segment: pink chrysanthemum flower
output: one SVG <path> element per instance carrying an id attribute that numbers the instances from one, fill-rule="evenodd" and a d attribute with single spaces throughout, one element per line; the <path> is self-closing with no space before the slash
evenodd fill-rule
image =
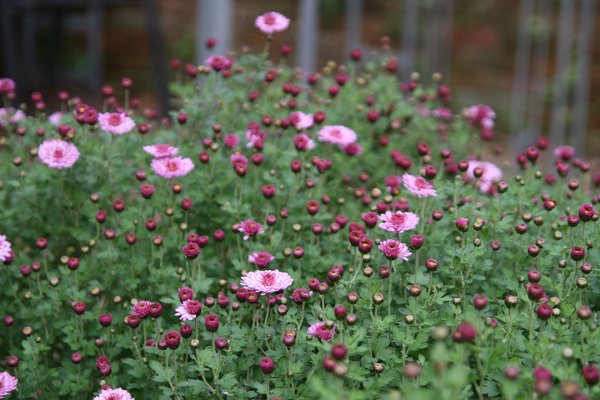
<path id="1" fill-rule="evenodd" d="M 205 62 L 208 65 L 216 71 L 227 70 L 231 69 L 233 64 L 233 60 L 225 56 L 218 55 L 214 55 L 207 58 Z"/>
<path id="2" fill-rule="evenodd" d="M 147 153 L 151 155 L 156 158 L 172 157 L 177 155 L 179 151 L 177 147 L 172 146 L 168 144 L 158 143 L 159 144 L 149 145 L 143 146 L 143 150 Z"/>
<path id="3" fill-rule="evenodd" d="M 419 217 L 415 214 L 410 212 L 404 212 L 398 211 L 394 212 L 388 211 L 383 214 L 379 216 L 379 220 L 384 221 L 378 225 L 380 228 L 390 232 L 394 232 L 399 233 L 414 229 L 418 225 L 419 221 Z"/>
<path id="4" fill-rule="evenodd" d="M 102 130 L 115 135 L 121 135 L 125 134 L 129 132 L 135 127 L 135 123 L 126 113 L 120 112 L 114 112 L 110 113 L 100 113 L 98 117 L 98 121 L 99 125 Z"/>
<path id="5" fill-rule="evenodd" d="M 281 272 L 277 269 L 273 270 L 269 270 L 249 272 L 241 278 L 241 284 L 246 289 L 258 292 L 262 295 L 282 291 L 292 285 L 293 281 L 290 275 L 284 272 Z"/>
<path id="6" fill-rule="evenodd" d="M 296 304 L 301 304 L 305 301 L 306 301 L 312 297 L 313 293 L 313 291 L 311 291 L 305 288 L 299 288 L 295 290 L 294 291 L 290 297 Z"/>
<path id="7" fill-rule="evenodd" d="M 121 388 L 112 389 L 104 389 L 100 392 L 98 396 L 94 397 L 93 400 L 135 400 L 130 393 L 125 390 Z"/>
<path id="8" fill-rule="evenodd" d="M 12 107 L 7 109 L 3 108 L 0 108 L 0 126 L 7 126 L 10 124 L 15 124 L 25 119 L 27 115 L 23 111 L 19 109 L 16 110 Z"/>
<path id="9" fill-rule="evenodd" d="M 324 127 L 319 131 L 318 136 L 320 141 L 339 145 L 341 147 L 345 147 L 357 141 L 357 134 L 351 129 L 344 126 L 338 125 L 329 125 Z"/>
<path id="10" fill-rule="evenodd" d="M 312 149 L 316 146 L 315 145 L 314 141 L 306 134 L 302 133 L 297 135 L 293 139 L 296 150 L 301 151 L 307 151 Z"/>
<path id="11" fill-rule="evenodd" d="M 14 377 L 7 372 L 0 372 L 0 399 L 4 398 L 17 388 L 18 382 L 18 378 Z"/>
<path id="12" fill-rule="evenodd" d="M 496 116 L 495 112 L 488 106 L 479 104 L 480 105 L 474 105 L 466 109 L 465 115 L 470 122 L 474 125 L 487 129 L 492 129 L 494 126 L 494 120 Z"/>
<path id="13" fill-rule="evenodd" d="M 0 94 L 2 95 L 10 93 L 15 91 L 16 89 L 16 85 L 14 81 L 10 78 L 0 78 Z"/>
<path id="14" fill-rule="evenodd" d="M 389 260 L 394 260 L 399 258 L 407 261 L 409 256 L 413 255 L 409 250 L 407 245 L 401 242 L 392 239 L 388 239 L 380 243 L 378 247 L 384 254 Z"/>
<path id="15" fill-rule="evenodd" d="M 248 164 L 248 158 L 240 154 L 239 154 L 235 153 L 237 154 L 232 154 L 230 158 L 233 166 L 240 165 L 246 167 Z"/>
<path id="16" fill-rule="evenodd" d="M 178 289 L 178 296 L 179 298 L 182 302 L 186 300 L 193 299 L 194 295 L 194 291 L 189 287 L 188 286 L 184 286 L 184 287 Z"/>
<path id="17" fill-rule="evenodd" d="M 312 114 L 307 114 L 299 111 L 295 111 L 290 113 L 289 119 L 296 129 L 307 129 L 313 126 L 314 122 Z"/>
<path id="18" fill-rule="evenodd" d="M 402 177 L 403 183 L 406 188 L 414 195 L 418 197 L 433 197 L 437 196 L 437 193 L 433 186 L 423 178 L 419 176 L 415 176 L 405 173 Z"/>
<path id="19" fill-rule="evenodd" d="M 492 193 L 494 188 L 494 183 L 501 180 L 503 175 L 501 170 L 494 164 L 489 162 L 473 160 L 469 160 L 469 166 L 465 175 L 468 180 L 477 180 L 477 185 L 481 193 Z M 480 168 L 483 172 L 480 178 L 476 178 L 473 171 L 477 168 Z"/>
<path id="20" fill-rule="evenodd" d="M 38 157 L 41 162 L 52 168 L 59 169 L 69 168 L 73 166 L 78 159 L 80 154 L 76 145 L 59 139 L 46 139 L 38 148 Z"/>
<path id="21" fill-rule="evenodd" d="M 227 147 L 231 148 L 236 147 L 239 143 L 239 138 L 236 134 L 230 133 L 232 134 L 227 134 L 224 138 L 224 145 Z"/>
<path id="22" fill-rule="evenodd" d="M 197 300 L 190 299 L 184 301 L 175 311 L 175 315 L 179 317 L 183 321 L 190 320 L 194 320 L 200 312 L 202 308 L 202 303 Z"/>
<path id="23" fill-rule="evenodd" d="M 166 178 L 171 178 L 178 177 L 186 175 L 194 169 L 194 164 L 190 158 L 174 157 L 168 157 L 166 158 L 157 158 L 153 159 L 151 163 L 151 167 L 155 173 L 161 177 Z"/>
<path id="24" fill-rule="evenodd" d="M 286 17 L 280 13 L 276 12 L 268 12 L 264 14 L 257 17 L 255 21 L 255 27 L 265 34 L 270 35 L 276 32 L 280 32 L 286 30 L 290 23 L 290 19 Z"/>
<path id="25" fill-rule="evenodd" d="M 150 311 L 150 307 L 153 303 L 149 301 L 143 300 L 139 300 L 136 304 L 132 306 L 131 311 L 137 315 L 141 318 L 143 318 L 147 317 Z"/>
<path id="26" fill-rule="evenodd" d="M 331 329 L 327 329 L 324 322 L 318 322 L 313 324 L 308 328 L 307 333 L 312 336 L 316 337 L 321 340 L 330 341 L 332 340 L 335 333 L 335 326 Z"/>
<path id="27" fill-rule="evenodd" d="M 5 235 L 0 235 L 0 262 L 3 262 L 12 258 L 12 251 L 11 244 L 7 239 Z"/>
<path id="28" fill-rule="evenodd" d="M 553 150 L 553 154 L 556 158 L 560 158 L 564 161 L 569 161 L 575 154 L 575 150 L 572 146 L 564 145 L 563 146 L 559 146 L 557 147 Z"/>
<path id="29" fill-rule="evenodd" d="M 245 136 L 248 142 L 247 145 L 248 148 L 252 148 L 255 147 L 258 142 L 264 142 L 264 141 L 266 137 L 266 133 L 258 129 L 253 128 L 246 131 Z"/>
<path id="30" fill-rule="evenodd" d="M 255 235 L 265 233 L 262 224 L 252 220 L 243 220 L 239 225 L 238 232 L 244 233 L 243 239 L 246 240 Z"/>
<path id="31" fill-rule="evenodd" d="M 256 266 L 260 268 L 265 268 L 269 266 L 269 265 L 274 259 L 275 258 L 271 253 L 267 252 L 255 252 L 251 254 L 250 254 L 248 258 L 248 261 Z"/>
<path id="32" fill-rule="evenodd" d="M 435 109 L 432 111 L 432 115 L 437 118 L 445 121 L 449 121 L 453 119 L 453 114 L 451 110 L 447 108 L 442 107 Z"/>
<path id="33" fill-rule="evenodd" d="M 63 113 L 59 111 L 52 113 L 48 118 L 49 123 L 56 127 L 58 127 L 61 123 L 63 117 Z"/>

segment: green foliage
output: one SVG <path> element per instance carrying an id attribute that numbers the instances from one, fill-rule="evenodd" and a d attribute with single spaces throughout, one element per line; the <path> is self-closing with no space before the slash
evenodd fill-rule
<path id="1" fill-rule="evenodd" d="M 82 154 L 72 169 L 50 169 L 37 159 L 35 150 L 44 139 L 59 136 L 42 112 L 32 112 L 24 121 L 6 127 L 0 151 L 1 233 L 11 242 L 16 258 L 2 269 L 0 309 L 15 320 L 0 330 L 0 356 L 19 355 L 19 366 L 6 369 L 19 378 L 18 399 L 91 399 L 103 384 L 128 389 L 137 399 L 206 398 L 294 398 L 387 399 L 530 398 L 534 393 L 533 369 L 540 365 L 551 370 L 555 381 L 549 398 L 559 398 L 561 382 L 574 382 L 589 399 L 600 396 L 599 388 L 585 384 L 581 367 L 600 361 L 596 311 L 599 305 L 597 219 L 570 227 L 565 218 L 593 199 L 589 176 L 574 170 L 549 186 L 535 170 L 549 168 L 552 156 L 545 153 L 513 180 L 502 163 L 507 193 L 483 194 L 467 174 L 452 172 L 458 161 L 472 157 L 489 160 L 492 151 L 469 121 L 458 114 L 445 121 L 430 112 L 449 105 L 439 94 L 440 84 L 416 86 L 413 92 L 402 91 L 395 76 L 385 70 L 389 55 L 384 53 L 369 61 L 340 68 L 328 64 L 315 84 L 309 85 L 292 68 L 271 65 L 263 55 L 244 54 L 237 58 L 229 75 L 206 70 L 195 80 L 181 76 L 172 86 L 177 112 L 187 114 L 187 123 L 166 125 L 132 111 L 136 123 L 150 123 L 150 133 L 115 136 L 75 121 L 75 102 L 66 103 L 63 123 L 74 126 L 72 141 Z M 267 251 L 276 256 L 270 267 L 289 273 L 295 282 L 272 307 L 264 295 L 254 304 L 235 297 L 241 276 L 254 268 L 247 256 L 256 251 Z M 398 235 L 373 226 L 365 231 L 375 246 L 364 256 L 348 242 L 350 223 L 360 223 L 363 213 L 407 208 L 421 217 L 416 229 Z M 178 147 L 181 156 L 193 158 L 196 168 L 186 176 L 167 180 L 155 175 L 143 145 L 168 142 Z M 181 303 L 177 290 L 187 284 L 205 304 L 197 320 L 189 322 L 193 333 L 175 349 L 159 349 L 160 340 L 183 323 L 173 313 Z M 433 183 L 437 197 L 417 198 L 403 187 L 387 190 L 385 177 L 424 173 L 426 165 L 438 169 Z M 326 121 L 305 130 L 317 143 L 308 153 L 295 150 L 293 138 L 298 132 L 288 122 L 291 110 L 326 113 Z M 316 140 L 321 125 L 344 125 L 356 131 L 363 154 L 350 156 L 336 146 Z M 408 243 L 414 233 L 425 236 L 425 243 L 406 260 L 388 261 L 376 247 L 380 241 L 392 238 Z M 536 267 L 541 273 L 541 284 L 555 314 L 544 322 L 536 315 L 539 304 L 528 297 L 527 272 Z M 164 313 L 158 318 L 143 318 L 139 327 L 132 329 L 123 322 L 139 299 L 162 303 Z M 291 290 L 307 286 L 310 277 L 329 284 L 323 294 L 314 289 L 312 297 L 302 305 L 290 300 Z M 267 134 L 262 151 L 247 147 L 244 135 L 250 122 L 260 122 L 273 119 L 259 128 Z M 187 260 L 181 251 L 191 233 L 209 237 L 196 260 Z M 249 162 L 245 176 L 237 175 L 230 160 L 233 153 L 265 156 L 260 166 Z M 333 344 L 308 335 L 309 324 L 328 321 L 336 326 Z M 244 241 L 233 226 L 248 218 L 263 223 L 264 233 Z M 345 344 L 348 353 L 331 372 L 322 364 L 335 342 Z M 135 172 L 143 171 L 156 190 L 151 199 L 142 198 Z M 464 320 L 475 327 L 474 340 L 453 340 L 452 334 Z M 99 356 L 107 356 L 113 373 L 102 377 L 94 364 Z M 334 98 L 327 92 L 343 69 L 348 79 Z M 209 312 L 219 316 L 220 328 L 213 334 L 203 326 Z M 242 141 L 232 149 L 224 146 L 223 135 L 234 132 Z M 260 358 L 269 356 L 276 365 L 269 376 L 261 371 Z M 522 375 L 512 381 L 504 376 L 506 366 L 519 366 Z M 398 151 L 412 162 L 404 170 L 389 154 Z M 481 310 L 473 306 L 474 294 L 485 294 L 489 303 Z M 266 183 L 276 186 L 276 196 L 266 200 L 260 190 Z M 318 200 L 321 209 L 313 217 L 305 211 L 308 200 Z M 469 230 L 461 233 L 453 223 L 457 217 L 469 218 Z M 574 261 L 570 255 L 573 245 L 586 249 L 584 260 Z M 288 348 L 282 341 L 286 330 L 296 330 L 296 342 Z M 327 277 L 333 265 L 343 265 L 344 271 L 338 281 Z M 590 305 L 593 317 L 583 320 L 577 316 L 580 305 Z M 102 328 L 97 319 L 102 314 L 113 314 L 112 326 Z M 88 308 L 81 316 L 74 313 L 71 304 L 82 300 Z M 41 271 L 22 274 L 18 267 L 41 263 Z M 281 91 L 285 83 L 302 88 L 296 97 Z M 315 157 L 332 161 L 331 168 L 320 172 Z M 546 211 L 541 195 L 556 200 L 556 208 Z M 507 294 L 520 299 L 513 309 L 504 304 Z M 227 338 L 228 346 L 220 351 L 213 342 L 219 337 Z M 440 264 L 433 273 L 424 267 L 430 257 Z M 336 318 L 335 306 L 345 305 L 348 316 Z M 527 247 L 538 242 L 540 255 L 531 257 Z M 567 190 L 568 179 L 579 179 L 580 188 Z M 76 270 L 67 267 L 69 256 L 80 259 Z M 274 82 L 264 81 L 267 70 L 278 72 Z M 37 238 L 48 238 L 48 248 L 36 248 Z M 528 232 L 516 234 L 515 225 L 526 222 Z M 295 174 L 289 166 L 296 159 L 304 166 Z M 427 142 L 429 153 L 421 156 L 416 146 Z M 122 213 L 113 209 L 114 200 L 125 201 Z M 390 277 L 380 276 L 380 267 L 391 265 Z M 108 213 L 105 223 L 95 220 L 98 210 Z M 369 123 L 367 112 L 379 111 L 378 120 Z M 593 265 L 591 274 L 581 272 L 584 261 Z M 184 197 L 193 201 L 190 210 L 180 206 Z M 445 148 L 453 153 L 445 162 L 439 152 Z M 136 234 L 135 244 L 125 242 L 127 232 Z M 77 351 L 83 359 L 76 365 L 70 358 Z M 209 154 L 210 162 L 200 163 L 198 154 Z M 254 102 L 247 99 L 252 90 L 261 94 Z M 148 219 L 156 220 L 156 230 L 145 227 Z M 265 224 L 267 216 L 277 216 L 273 226 Z M 433 220 L 434 209 L 443 212 L 442 219 Z M 215 239 L 216 230 L 224 231 L 223 241 Z M 227 296 L 228 304 L 210 304 Z M 500 241 L 500 249 L 492 250 L 491 242 Z M 43 127 L 45 138 L 34 133 Z M 304 255 L 292 252 L 301 246 Z M 117 237 L 106 236 L 111 228 Z"/>

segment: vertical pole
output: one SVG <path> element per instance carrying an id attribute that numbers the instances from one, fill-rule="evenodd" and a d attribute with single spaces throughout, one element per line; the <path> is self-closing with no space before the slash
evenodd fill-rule
<path id="1" fill-rule="evenodd" d="M 25 9 L 23 13 L 23 24 L 22 28 L 23 42 L 23 64 L 19 67 L 23 69 L 23 81 L 21 85 L 23 89 L 22 93 L 28 96 L 33 87 L 37 85 L 38 74 L 37 73 L 35 51 L 37 27 L 37 13 L 35 1 L 28 1 Z"/>
<path id="2" fill-rule="evenodd" d="M 585 143 L 588 112 L 589 90 L 589 67 L 591 56 L 591 37 L 593 32 L 594 18 L 595 17 L 594 10 L 596 0 L 582 0 L 580 11 L 580 26 L 576 76 L 577 80 L 574 96 L 571 131 L 572 137 L 572 144 L 578 152 L 583 152 L 585 148 Z"/>
<path id="3" fill-rule="evenodd" d="M 547 73 L 549 46 L 552 27 L 552 1 L 538 0 L 538 24 L 536 28 L 534 51 L 535 74 L 532 78 L 532 98 L 528 110 L 529 116 L 526 130 L 531 133 L 538 135 L 542 133 L 542 124 L 545 113 L 545 98 L 547 82 Z"/>
<path id="4" fill-rule="evenodd" d="M 318 25 L 318 0 L 301 0 L 299 4 L 299 30 L 298 45 L 299 67 L 304 71 L 309 73 L 314 71 L 316 64 L 316 57 L 317 51 L 316 40 Z"/>
<path id="5" fill-rule="evenodd" d="M 526 139 L 526 132 L 524 132 L 525 110 L 526 110 L 529 81 L 529 76 L 531 45 L 531 29 L 530 24 L 534 9 L 534 4 L 533 0 L 521 0 L 519 10 L 519 22 L 517 42 L 515 58 L 515 69 L 511 100 L 511 132 L 514 136 L 513 141 L 513 150 L 517 151 L 522 148 Z"/>
<path id="6" fill-rule="evenodd" d="M 89 42 L 88 49 L 88 58 L 90 62 L 90 71 L 89 86 L 92 92 L 99 95 L 103 79 L 103 51 L 102 47 L 103 25 L 103 8 L 99 0 L 92 0 L 88 12 L 88 38 Z"/>
<path id="7" fill-rule="evenodd" d="M 424 54 L 422 62 L 421 71 L 429 78 L 433 72 L 438 71 L 439 65 L 439 46 L 441 31 L 441 16 L 440 14 L 442 6 L 435 0 L 427 2 L 425 6 L 425 20 L 424 25 L 427 31 L 422 38 L 423 44 L 422 46 Z"/>
<path id="8" fill-rule="evenodd" d="M 439 42 L 440 43 L 439 56 L 439 64 L 438 71 L 442 73 L 444 77 L 444 81 L 449 83 L 450 81 L 452 53 L 453 39 L 454 17 L 454 0 L 446 0 L 441 3 L 443 7 L 441 24 L 442 28 Z"/>
<path id="9" fill-rule="evenodd" d="M 401 72 L 404 79 L 408 80 L 415 67 L 416 59 L 416 52 L 417 34 L 419 11 L 419 0 L 405 0 L 405 6 L 403 26 L 402 48 L 400 58 Z"/>
<path id="10" fill-rule="evenodd" d="M 0 30 L 2 33 L 2 52 L 5 65 L 5 69 L 8 77 L 12 78 L 16 82 L 18 95 L 22 94 L 19 90 L 21 81 L 19 63 L 19 58 L 17 51 L 17 45 L 15 32 L 16 30 L 16 17 L 12 2 L 6 1 L 0 1 Z"/>
<path id="11" fill-rule="evenodd" d="M 168 96 L 166 62 L 164 54 L 161 31 L 159 21 L 156 0 L 146 0 L 145 3 L 147 19 L 148 33 L 148 37 L 150 41 L 150 46 L 153 70 L 155 82 L 155 89 L 158 97 L 159 111 L 161 116 L 168 116 Z"/>
<path id="12" fill-rule="evenodd" d="M 558 39 L 555 62 L 555 72 L 553 86 L 553 92 L 552 111 L 550 129 L 550 137 L 552 146 L 557 146 L 563 144 L 565 140 L 566 110 L 568 102 L 568 92 L 567 88 L 568 74 L 568 68 L 570 64 L 571 54 L 572 33 L 574 6 L 574 0 L 561 0 Z"/>
<path id="13" fill-rule="evenodd" d="M 363 0 L 346 0 L 345 36 L 346 54 L 346 58 L 351 50 L 360 46 L 362 42 L 362 31 L 363 9 Z"/>
<path id="14" fill-rule="evenodd" d="M 225 54 L 231 49 L 232 31 L 232 21 L 233 13 L 232 0 L 197 0 L 196 17 L 196 59 L 198 64 L 202 64 L 210 54 Z M 216 46 L 212 49 L 207 49 L 205 45 L 206 40 L 211 37 L 215 38 L 217 42 Z"/>

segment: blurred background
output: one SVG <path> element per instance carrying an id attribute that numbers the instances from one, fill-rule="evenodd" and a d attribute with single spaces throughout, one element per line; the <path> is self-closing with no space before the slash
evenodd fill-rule
<path id="1" fill-rule="evenodd" d="M 244 46 L 257 53 L 263 49 L 264 37 L 254 26 L 256 15 L 277 10 L 293 20 L 289 30 L 275 35 L 272 53 L 275 60 L 283 43 L 294 46 L 293 63 L 306 70 L 316 71 L 330 60 L 346 62 L 351 49 L 360 48 L 365 54 L 378 49 L 382 35 L 390 38 L 393 55 L 398 57 L 400 78 L 406 81 L 413 71 L 421 72 L 423 82 L 430 82 L 432 72 L 443 72 L 443 82 L 453 88 L 453 109 L 477 103 L 489 104 L 497 113 L 497 134 L 516 151 L 532 143 L 534 137 L 541 133 L 551 136 L 554 143 L 572 144 L 582 156 L 600 157 L 600 74 L 600 45 L 596 39 L 600 28 L 600 2 L 596 0 L 0 0 L 1 48 L 0 76 L 11 76 L 18 82 L 20 100 L 26 101 L 33 90 L 41 90 L 50 101 L 58 90 L 65 89 L 93 104 L 100 101 L 101 84 L 117 85 L 124 75 L 134 79 L 134 94 L 147 106 L 166 110 L 166 81 L 174 76 L 168 67 L 169 60 L 176 58 L 186 63 L 201 63 L 208 55 L 240 50 Z M 217 45 L 209 50 L 205 45 L 207 38 L 215 38 Z"/>

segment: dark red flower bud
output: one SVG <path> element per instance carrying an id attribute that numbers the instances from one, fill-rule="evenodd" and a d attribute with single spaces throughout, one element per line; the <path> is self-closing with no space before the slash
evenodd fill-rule
<path id="1" fill-rule="evenodd" d="M 275 368 L 275 365 L 273 360 L 269 357 L 262 357 L 260 361 L 260 367 L 263 372 L 263 373 L 268 374 L 272 373 Z"/>

